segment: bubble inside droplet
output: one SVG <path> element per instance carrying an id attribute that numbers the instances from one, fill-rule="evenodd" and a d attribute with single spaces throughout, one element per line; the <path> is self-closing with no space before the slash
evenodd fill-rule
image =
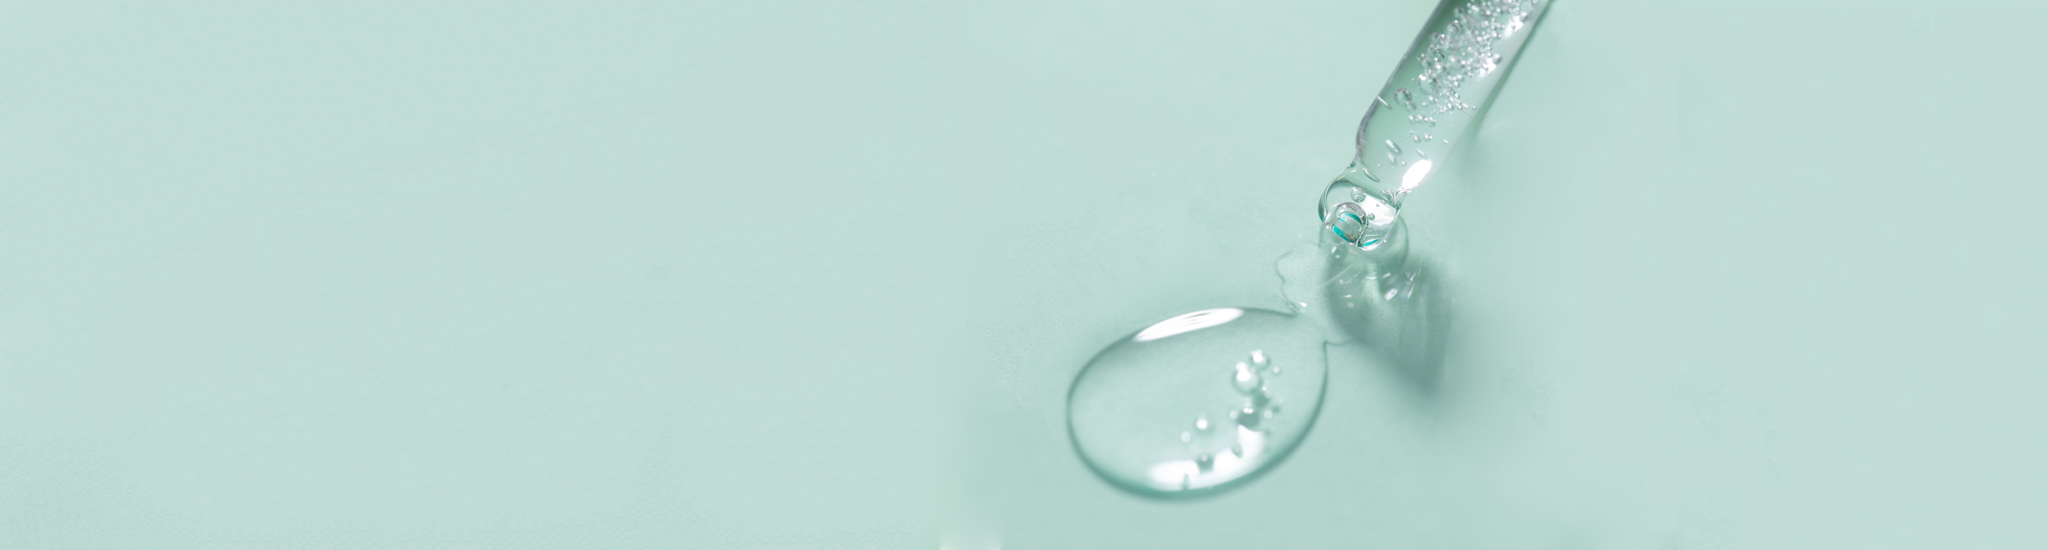
<path id="1" fill-rule="evenodd" d="M 1232 383 L 1238 391 L 1247 393 L 1257 390 L 1263 382 L 1256 370 L 1247 362 L 1240 362 L 1235 365 L 1235 373 L 1232 378 Z"/>
<path id="2" fill-rule="evenodd" d="M 1314 324 L 1294 315 L 1259 309 L 1227 308 L 1195 312 L 1163 321 L 1116 342 L 1095 356 L 1076 378 L 1069 395 L 1068 420 L 1074 446 L 1091 469 L 1112 484 L 1137 493 L 1163 496 L 1198 493 L 1233 485 L 1283 459 L 1305 436 L 1320 406 L 1327 369 L 1322 335 Z M 1284 363 L 1290 372 L 1285 378 L 1265 375 Z"/>

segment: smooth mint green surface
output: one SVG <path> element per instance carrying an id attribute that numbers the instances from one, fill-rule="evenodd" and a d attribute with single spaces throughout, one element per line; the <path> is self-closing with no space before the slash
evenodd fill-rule
<path id="1" fill-rule="evenodd" d="M 653 3 L 12 3 L 0 5 L 0 548 L 935 548 L 954 532 L 986 533 L 1007 548 L 2039 548 L 2048 407 L 2041 403 L 2042 187 L 2037 23 L 2048 11 L 2030 4 L 1557 2 L 1459 163 L 1407 203 L 1415 251 L 1442 261 L 1459 285 L 1459 348 L 1434 391 L 1337 360 L 1316 429 L 1282 468 L 1219 498 L 1166 504 L 1124 494 L 1091 475 L 1067 443 L 1061 407 L 1072 374 L 1109 339 L 1173 314 L 1225 305 L 1278 307 L 1272 260 L 1313 233 L 1316 196 L 1349 158 L 1356 120 L 1433 4 L 1379 1 L 1285 3 L 943 3 L 704 5 Z"/>

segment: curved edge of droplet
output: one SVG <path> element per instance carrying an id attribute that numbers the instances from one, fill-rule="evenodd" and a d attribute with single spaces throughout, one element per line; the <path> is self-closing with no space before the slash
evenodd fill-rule
<path id="1" fill-rule="evenodd" d="M 1081 444 L 1076 435 L 1072 405 L 1075 391 L 1079 386 L 1081 372 L 1077 372 L 1066 393 L 1063 407 L 1070 451 L 1085 465 L 1094 476 L 1111 486 L 1130 494 L 1158 501 L 1181 501 L 1206 498 L 1226 493 L 1262 477 L 1291 458 L 1292 454 L 1303 445 L 1319 420 L 1329 386 L 1329 349 L 1332 344 L 1326 340 L 1322 346 L 1324 364 L 1318 386 L 1316 404 L 1303 427 L 1303 439 L 1273 454 L 1269 462 L 1240 477 L 1215 485 L 1201 488 L 1164 492 L 1151 487 L 1122 482 L 1089 459 L 1081 449 Z M 1123 338 L 1130 338 L 1136 335 L 1135 331 Z M 1084 363 L 1083 373 L 1088 363 Z"/>

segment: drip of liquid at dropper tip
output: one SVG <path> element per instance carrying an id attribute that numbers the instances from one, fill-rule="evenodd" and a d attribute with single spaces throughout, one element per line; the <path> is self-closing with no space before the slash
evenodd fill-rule
<path id="1" fill-rule="evenodd" d="M 1534 24 L 1548 6 L 1550 0 L 1446 0 L 1441 3 L 1370 106 L 1356 133 L 1357 150 L 1351 165 L 1325 193 L 1317 212 L 1327 228 L 1339 237 L 1360 247 L 1371 247 L 1388 237 L 1374 228 L 1396 231 L 1392 225 L 1405 198 L 1438 171 L 1458 144 L 1456 138 L 1469 132 L 1471 124 L 1490 107 L 1496 89 L 1527 41 Z M 1390 187 L 1380 174 L 1399 175 Z"/>

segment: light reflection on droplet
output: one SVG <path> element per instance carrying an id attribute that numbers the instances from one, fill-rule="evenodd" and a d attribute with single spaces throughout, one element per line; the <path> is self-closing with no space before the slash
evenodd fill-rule
<path id="1" fill-rule="evenodd" d="M 1223 324 L 1235 319 L 1242 314 L 1242 310 L 1235 308 L 1219 308 L 1193 312 L 1177 316 L 1154 324 L 1132 336 L 1134 341 L 1141 342 L 1159 339 Z"/>

